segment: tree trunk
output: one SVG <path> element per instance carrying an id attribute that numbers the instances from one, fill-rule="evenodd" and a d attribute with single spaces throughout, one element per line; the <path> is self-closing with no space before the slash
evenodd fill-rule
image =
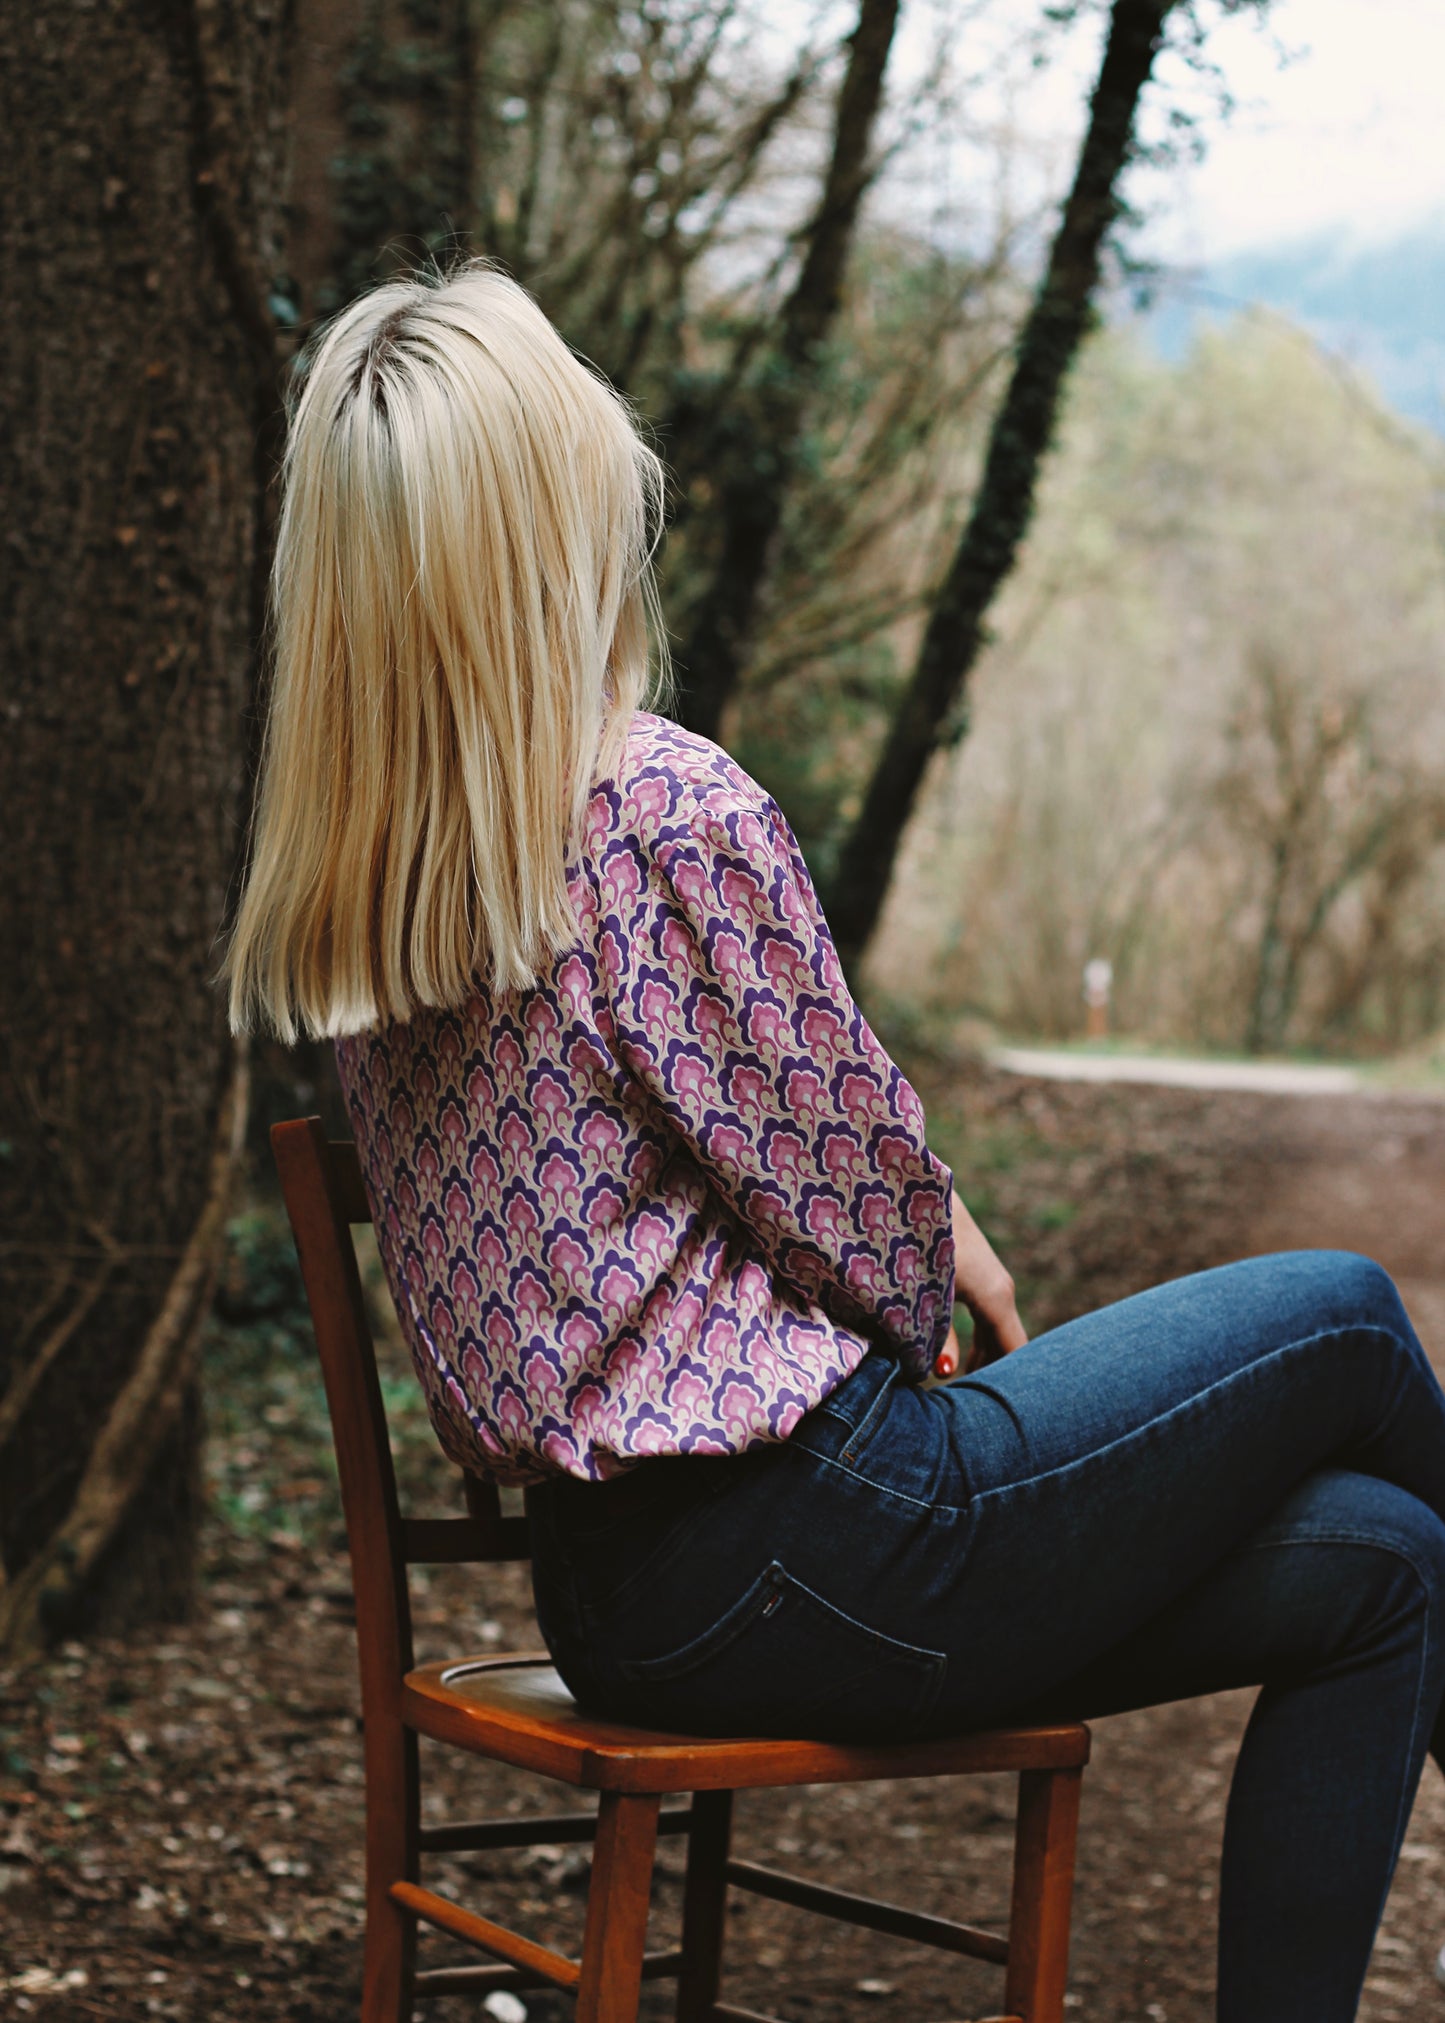
<path id="1" fill-rule="evenodd" d="M 295 12 L 287 265 L 297 317 L 304 324 L 331 314 L 372 283 L 435 258 L 443 263 L 466 244 L 473 220 L 477 74 L 482 52 L 501 11 L 498 0 L 438 0 L 424 8 L 405 0 L 290 0 Z"/>
<path id="2" fill-rule="evenodd" d="M 214 979 L 217 937 L 241 833 L 248 697 L 266 548 L 265 486 L 277 439 L 275 348 L 267 309 L 286 17 L 266 0 L 60 0 L 42 7 L 6 0 L 0 10 L 1 119 L 10 152 L 0 263 L 0 418 L 5 466 L 4 681 L 0 781 L 9 871 L 0 893 L 0 1649 L 102 1619 L 108 1627 L 183 1611 L 191 1592 L 199 1435 L 196 1362 L 245 1112 L 245 1062 L 232 1046 Z"/>
<path id="3" fill-rule="evenodd" d="M 287 202 L 286 268 L 291 290 L 289 298 L 299 323 L 306 326 L 337 302 L 336 270 L 340 254 L 337 209 L 338 188 L 349 173 L 348 155 L 347 84 L 356 50 L 359 11 L 355 0 L 295 0 L 290 100 L 291 124 Z"/>
<path id="4" fill-rule="evenodd" d="M 762 589 L 786 500 L 816 358 L 836 318 L 859 209 L 869 180 L 871 143 L 899 9 L 899 0 L 862 0 L 836 110 L 832 156 L 819 204 L 808 231 L 799 276 L 783 309 L 779 334 L 754 383 L 726 419 L 726 468 L 712 475 L 720 484 L 718 561 L 689 622 L 687 641 L 677 657 L 680 719 L 690 728 L 714 738 L 751 646 Z"/>
<path id="5" fill-rule="evenodd" d="M 1118 181 L 1132 150 L 1135 113 L 1174 0 L 1115 0 L 1073 186 L 1064 207 L 1043 279 L 1021 336 L 1011 382 L 993 424 L 981 483 L 964 533 L 927 625 L 915 668 L 843 851 L 828 902 L 829 917 L 845 968 L 855 972 L 881 913 L 899 844 L 927 764 L 956 708 L 983 641 L 986 614 L 1011 569 L 1032 516 L 1039 470 L 1055 429 L 1064 381 L 1089 324 L 1103 240 L 1119 211 Z"/>

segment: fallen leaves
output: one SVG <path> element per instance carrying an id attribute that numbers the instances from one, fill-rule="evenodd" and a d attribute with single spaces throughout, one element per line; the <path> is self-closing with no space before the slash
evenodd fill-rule
<path id="1" fill-rule="evenodd" d="M 0 1674 L 0 2013 L 47 2023 L 355 2023 L 361 1962 L 363 1794 L 350 1589 L 320 1386 L 272 1220 L 260 1209 L 248 1230 L 251 1280 L 269 1273 L 278 1289 L 262 1314 L 233 1282 L 210 1365 L 212 1515 L 206 1535 L 205 1609 L 196 1622 L 130 1640 L 67 1644 L 44 1661 Z M 940 1136 L 1024 1287 L 1035 1326 L 1238 1249 L 1261 1168 L 1247 1100 L 1037 1084 L 926 1063 L 912 1068 Z M 1235 1695 L 1101 1723 L 1086 1787 L 1070 2016 L 1203 2023 L 1211 2018 L 1217 1846 L 1230 1770 L 1249 1699 Z M 748 1794 L 738 1802 L 739 1852 L 848 1886 L 877 1883 L 879 1863 L 919 1907 L 988 1924 L 1006 1915 L 1013 1788 L 1005 1778 Z M 779 1905 L 736 1899 L 727 2000 L 805 2023 L 862 2023 L 863 2017 L 996 2015 L 1002 1994 L 992 1970 L 803 1917 Z M 1432 1779 L 1407 1840 L 1363 2023 L 1436 2022 L 1439 2000 L 1429 1969 L 1445 1928 L 1445 1791 Z M 436 1863 L 438 1886 L 564 1950 L 579 1944 L 586 1880 L 585 1849 L 551 1843 Z M 421 1657 L 537 1644 L 525 1568 L 419 1570 L 413 1594 Z M 427 1752 L 424 1787 L 427 1820 L 575 1807 L 576 1796 L 452 1752 Z M 384 1383 L 398 1423 L 402 1486 L 413 1507 L 454 1508 L 454 1475 L 439 1459 L 419 1409 L 419 1393 L 393 1343 Z M 493 2022 L 560 2023 L 571 2012 L 560 1996 L 493 1992 L 480 2009 Z M 668 1945 L 678 1917 L 681 1846 L 662 1856 L 652 1944 Z M 428 2008 L 429 2023 L 475 2023 L 479 2004 L 452 1998 Z M 672 1989 L 656 1983 L 644 1990 L 643 2023 L 671 2015 Z"/>

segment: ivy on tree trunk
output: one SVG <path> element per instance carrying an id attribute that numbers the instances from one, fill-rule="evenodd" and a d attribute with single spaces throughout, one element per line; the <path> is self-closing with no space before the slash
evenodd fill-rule
<path id="1" fill-rule="evenodd" d="M 1073 185 L 1063 209 L 1045 272 L 1018 344 L 1012 377 L 992 427 L 981 482 L 947 577 L 930 613 L 917 661 L 843 850 L 826 904 L 844 968 L 854 973 L 880 916 L 900 842 L 927 765 L 956 709 L 985 638 L 986 614 L 1011 569 L 1032 517 L 1040 468 L 1054 433 L 1065 379 L 1090 322 L 1104 238 L 1120 211 L 1119 180 L 1132 152 L 1135 116 L 1175 0 L 1114 0 Z"/>
<path id="2" fill-rule="evenodd" d="M 14 874 L 0 884 L 0 1650 L 98 1620 L 111 1627 L 183 1611 L 190 1596 L 199 1490 L 198 1354 L 245 1115 L 245 1064 L 231 1043 L 215 978 L 217 935 L 242 833 L 246 737 L 267 539 L 266 483 L 278 436 L 277 363 L 267 299 L 271 228 L 278 211 L 286 13 L 259 0 L 161 0 L 141 10 L 114 0 L 29 7 L 0 7 L 0 118 L 10 153 L 7 211 L 0 239 L 0 415 L 7 465 L 0 620 L 6 639 L 0 789 Z"/>

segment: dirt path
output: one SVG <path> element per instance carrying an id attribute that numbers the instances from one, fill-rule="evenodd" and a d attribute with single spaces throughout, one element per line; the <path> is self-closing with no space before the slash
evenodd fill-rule
<path id="1" fill-rule="evenodd" d="M 1098 1724 L 1095 1764 L 1087 1780 L 1075 1982 L 1078 2015 L 1175 2023 L 1211 2023 L 1213 1886 L 1228 1774 L 1252 1696 L 1227 1695 Z M 1249 1154 L 1240 1161 L 1236 1225 L 1221 1221 L 1222 1251 L 1261 1253 L 1296 1247 L 1350 1247 L 1375 1257 L 1393 1273 L 1436 1368 L 1445 1378 L 1445 1107 L 1430 1101 L 1343 1095 L 1254 1099 L 1236 1122 L 1251 1126 Z M 1360 2013 L 1366 2023 L 1445 2019 L 1445 1994 L 1432 1979 L 1433 1956 L 1445 1940 L 1445 1781 L 1428 1765 Z"/>
<path id="2" fill-rule="evenodd" d="M 355 2023 L 360 1952 L 361 1791 L 348 1580 L 313 1355 L 286 1285 L 289 1251 L 264 1205 L 238 1248 L 230 1319 L 209 1359 L 212 1487 L 204 1604 L 195 1622 L 121 1642 L 96 1638 L 0 1676 L 0 2018 L 37 2023 Z M 1402 1099 L 1273 1096 L 1026 1080 L 958 1063 L 913 1065 L 936 1138 L 1015 1271 L 1035 1330 L 1149 1283 L 1256 1249 L 1338 1244 L 1371 1252 L 1395 1272 L 1428 1345 L 1445 1368 L 1445 1107 Z M 1069 2014 L 1089 2023 L 1211 2023 L 1216 1871 L 1228 1777 L 1252 1696 L 1236 1693 L 1100 1722 L 1085 1791 Z M 739 1805 L 739 1853 L 986 1923 L 1006 1911 L 1011 1795 L 1008 1779 L 744 1795 Z M 744 1900 L 737 1911 L 726 2000 L 795 2023 L 947 2023 L 999 2013 L 994 1972 Z M 1428 1769 L 1366 1992 L 1364 2023 L 1445 2023 L 1445 1997 L 1430 1973 L 1445 1932 L 1445 1782 Z M 561 1848 L 444 1863 L 438 1885 L 553 1944 L 577 1943 L 586 1873 L 576 1851 Z M 537 1644 L 523 1569 L 436 1569 L 416 1582 L 419 1657 Z M 470 1766 L 453 1754 L 427 1767 L 429 1812 L 436 1818 L 567 1802 L 498 1766 Z M 448 1508 L 455 1494 L 400 1361 L 388 1378 L 404 1495 L 414 1510 Z M 657 1944 L 676 1926 L 678 1849 L 669 1845 L 655 1911 Z M 564 2023 L 563 1998 L 527 1996 L 530 2023 Z M 479 2023 L 476 2005 L 448 1999 L 429 2012 L 441 2023 Z M 645 1991 L 645 2023 L 671 2015 L 667 1992 Z"/>
<path id="3" fill-rule="evenodd" d="M 1262 1251 L 1295 1245 L 1354 1248 L 1373 1256 L 1392 1272 L 1436 1368 L 1445 1376 L 1445 1107 L 1436 1102 L 1399 1098 L 1339 1097 L 1261 1105 L 1266 1160 L 1252 1248 Z"/>
<path id="4" fill-rule="evenodd" d="M 1198 1090 L 1298 1095 L 1355 1093 L 1361 1078 L 1350 1068 L 1271 1061 L 1248 1061 L 1110 1053 L 1083 1053 L 1071 1049 L 997 1048 L 988 1055 L 992 1065 L 1018 1075 L 1099 1083 L 1130 1083 Z"/>

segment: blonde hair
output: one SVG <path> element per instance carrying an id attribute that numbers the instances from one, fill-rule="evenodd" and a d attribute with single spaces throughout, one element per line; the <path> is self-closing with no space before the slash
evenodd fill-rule
<path id="1" fill-rule="evenodd" d="M 250 868 L 225 960 L 234 1028 L 267 1022 L 283 1037 L 339 1035 L 462 1001 L 478 986 L 525 989 L 578 932 L 566 882 L 592 782 L 615 769 L 628 720 L 649 692 L 649 633 L 657 639 L 649 525 L 660 519 L 662 470 L 618 396 L 575 357 L 521 287 L 480 262 L 441 277 L 383 285 L 338 314 L 305 358 L 288 440 L 272 590 L 273 675 Z"/>

